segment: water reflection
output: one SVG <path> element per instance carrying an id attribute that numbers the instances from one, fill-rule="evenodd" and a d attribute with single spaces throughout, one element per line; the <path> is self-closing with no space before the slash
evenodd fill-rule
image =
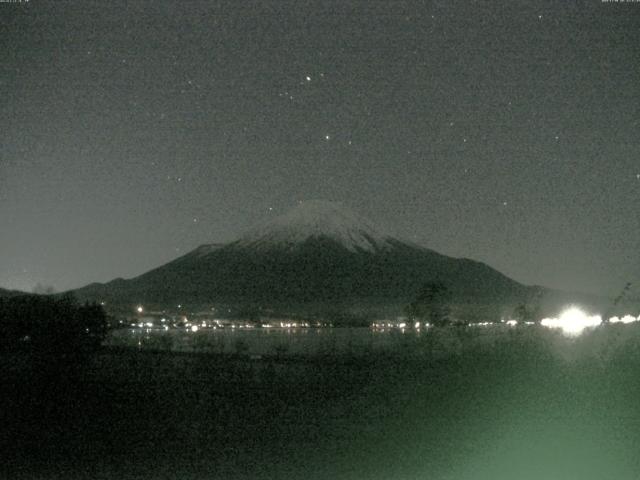
<path id="1" fill-rule="evenodd" d="M 540 324 L 484 323 L 461 327 L 435 328 L 431 327 L 409 328 L 390 327 L 376 328 L 206 328 L 193 325 L 188 328 L 170 328 L 164 325 L 151 328 L 134 328 L 111 331 L 105 345 L 123 347 L 136 347 L 140 349 L 185 352 L 204 352 L 220 354 L 274 355 L 335 355 L 410 354 L 422 355 L 425 351 L 436 352 L 441 356 L 457 355 L 465 348 L 481 346 L 491 349 L 499 342 L 508 341 L 514 337 L 525 338 L 539 336 L 551 338 L 564 336 L 574 340 L 587 331 L 597 331 L 606 327 L 600 316 L 591 316 L 577 309 L 569 309 L 559 317 L 543 319 Z M 608 320 L 612 327 L 629 328 L 638 321 L 637 317 L 627 315 L 620 318 L 614 317 Z"/>

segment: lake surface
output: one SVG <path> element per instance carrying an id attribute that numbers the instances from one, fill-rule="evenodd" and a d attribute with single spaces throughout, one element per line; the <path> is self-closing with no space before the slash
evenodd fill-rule
<path id="1" fill-rule="evenodd" d="M 176 351 L 201 351 L 215 353 L 244 353 L 258 355 L 282 353 L 297 355 L 305 354 L 356 353 L 369 350 L 391 348 L 402 341 L 400 331 L 390 331 L 380 332 L 367 328 L 303 328 L 287 329 L 279 328 L 229 329 L 203 330 L 196 332 L 174 329 L 169 330 L 132 328 L 111 332 L 105 344 L 111 346 L 125 346 Z M 420 335 L 413 332 L 405 332 L 406 338 Z"/>
<path id="2" fill-rule="evenodd" d="M 132 347 L 142 350 L 219 353 L 230 354 L 294 356 L 395 354 L 426 355 L 436 358 L 459 355 L 469 350 L 488 353 L 507 344 L 522 342 L 544 342 L 553 353 L 563 358 L 582 356 L 598 356 L 639 340 L 640 325 L 611 325 L 588 330 L 579 336 L 566 335 L 560 330 L 536 326 L 523 326 L 513 327 L 503 324 L 495 325 L 440 329 L 424 328 L 417 330 L 412 329 L 334 328 L 297 328 L 205 329 L 193 332 L 182 329 L 140 328 L 122 329 L 110 332 L 105 342 L 106 346 L 123 347 Z"/>

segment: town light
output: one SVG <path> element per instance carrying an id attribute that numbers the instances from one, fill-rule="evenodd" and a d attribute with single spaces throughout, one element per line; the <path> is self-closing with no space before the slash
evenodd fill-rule
<path id="1" fill-rule="evenodd" d="M 626 324 L 633 323 L 639 320 L 640 320 L 640 317 L 636 318 L 630 315 L 626 315 L 621 318 L 615 316 L 609 319 L 609 323 L 621 323 Z"/>
<path id="2" fill-rule="evenodd" d="M 586 329 L 596 327 L 602 323 L 602 319 L 599 315 L 589 316 L 578 308 L 572 307 L 563 312 L 559 318 L 546 318 L 541 321 L 541 325 L 551 328 L 560 328 L 566 335 L 573 336 L 579 335 Z"/>

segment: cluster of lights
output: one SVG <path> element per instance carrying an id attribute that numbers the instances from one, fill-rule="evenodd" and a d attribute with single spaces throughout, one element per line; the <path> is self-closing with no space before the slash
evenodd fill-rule
<path id="1" fill-rule="evenodd" d="M 628 324 L 640 321 L 640 315 L 636 318 L 631 315 L 626 315 L 621 318 L 620 318 L 616 316 L 612 317 L 609 319 L 609 323 L 615 324 L 616 323 Z"/>
<path id="2" fill-rule="evenodd" d="M 309 328 L 310 326 L 311 325 L 307 322 L 280 322 L 280 327 L 283 328 Z"/>
<path id="3" fill-rule="evenodd" d="M 602 317 L 598 315 L 591 316 L 577 308 L 573 307 L 563 312 L 559 318 L 546 318 L 541 320 L 541 325 L 550 328 L 560 328 L 566 335 L 573 336 L 580 335 L 583 331 L 590 328 L 594 328 L 602 324 Z"/>
<path id="4" fill-rule="evenodd" d="M 546 318 L 541 321 L 541 325 L 550 328 L 560 328 L 566 334 L 570 336 L 576 336 L 581 334 L 584 330 L 597 327 L 603 323 L 602 317 L 598 315 L 588 315 L 578 308 L 572 307 L 564 312 L 559 318 Z M 621 317 L 616 316 L 609 318 L 608 323 L 613 324 L 621 323 L 622 324 L 628 324 L 640 321 L 640 316 L 636 317 L 628 315 Z"/>
<path id="5" fill-rule="evenodd" d="M 571 307 L 563 312 L 559 317 L 549 318 L 545 318 L 540 321 L 540 325 L 553 329 L 560 329 L 565 334 L 569 336 L 578 336 L 586 330 L 594 328 L 604 323 L 600 315 L 590 315 L 575 307 Z M 378 321 L 371 325 L 373 329 L 381 330 L 394 328 L 405 329 L 409 325 L 405 322 L 398 322 Z M 640 316 L 625 315 L 621 317 L 614 316 L 610 318 L 608 322 L 612 324 L 628 324 L 636 322 L 640 322 Z M 531 326 L 536 324 L 532 321 L 520 322 L 514 319 L 503 320 L 499 323 L 511 327 L 515 327 L 520 324 Z M 480 322 L 476 323 L 469 323 L 468 327 L 488 327 L 496 324 L 492 322 Z M 414 328 L 419 329 L 421 324 L 416 321 Z M 424 327 L 430 326 L 427 322 Z"/>
<path id="6" fill-rule="evenodd" d="M 602 317 L 598 315 L 589 315 L 576 307 L 571 307 L 565 311 L 558 317 L 541 319 L 540 325 L 553 329 L 559 329 L 568 336 L 576 336 L 588 329 L 595 328 L 603 323 Z M 407 328 L 409 324 L 405 321 L 394 322 L 384 321 L 379 321 L 372 324 L 373 329 L 397 328 L 402 329 Z M 607 321 L 612 324 L 628 324 L 640 321 L 640 316 L 626 315 L 622 317 L 614 316 Z M 287 328 L 310 327 L 310 323 L 288 321 L 279 323 L 280 328 Z M 206 321 L 202 321 L 201 325 L 186 323 L 186 328 L 192 332 L 197 332 L 201 328 L 209 327 Z M 151 322 L 131 323 L 131 327 L 150 328 L 155 325 Z M 520 323 L 516 320 L 510 319 L 500 322 L 510 327 L 515 327 Z M 252 324 L 230 324 L 231 329 L 240 328 L 253 328 Z M 491 322 L 470 323 L 468 326 L 483 327 L 495 324 Z M 210 325 L 214 329 L 222 327 L 219 320 L 214 320 L 215 325 Z M 143 314 L 144 308 L 140 305 L 136 307 L 137 314 Z M 416 329 L 420 329 L 422 325 L 419 321 L 412 326 Z M 263 324 L 262 327 L 270 328 L 275 325 Z M 525 325 L 533 325 L 535 322 L 524 322 Z M 430 323 L 423 323 L 426 328 L 430 327 Z M 161 322 L 165 323 L 166 319 L 162 318 Z M 164 329 L 169 330 L 165 324 Z"/>
<path id="7" fill-rule="evenodd" d="M 495 324 L 491 322 L 479 322 L 477 323 L 471 323 L 467 325 L 470 326 L 487 327 L 493 325 Z"/>
<path id="8" fill-rule="evenodd" d="M 376 321 L 371 324 L 371 328 L 382 331 L 386 329 L 395 329 L 395 328 L 403 330 L 409 327 L 410 323 L 403 321 L 389 322 L 391 321 Z M 417 330 L 423 327 L 428 328 L 432 325 L 427 322 L 422 323 L 420 322 L 415 322 L 412 327 Z"/>

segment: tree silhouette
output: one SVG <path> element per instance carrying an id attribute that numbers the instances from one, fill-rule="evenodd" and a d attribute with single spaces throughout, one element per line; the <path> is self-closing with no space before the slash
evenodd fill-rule
<path id="1" fill-rule="evenodd" d="M 450 309 L 451 293 L 448 287 L 442 282 L 429 282 L 424 284 L 418 293 L 415 300 L 408 305 L 405 309 L 406 314 L 412 322 L 419 321 L 427 321 L 433 326 L 445 326 L 451 324 L 450 313 Z"/>
<path id="2" fill-rule="evenodd" d="M 518 304 L 514 309 L 512 313 L 513 319 L 519 323 L 530 322 L 535 322 L 540 320 L 540 302 L 543 292 L 540 288 L 536 288 L 532 294 L 530 295 L 528 299 Z"/>
<path id="3" fill-rule="evenodd" d="M 98 348 L 106 335 L 107 325 L 105 312 L 100 305 L 92 304 L 79 305 L 72 296 L 55 297 L 34 295 L 24 295 L 0 300 L 0 348 L 7 350 L 24 350 L 34 354 L 59 357 L 64 356 L 75 356 L 93 351 Z"/>
<path id="4" fill-rule="evenodd" d="M 632 286 L 632 282 L 627 282 L 622 290 L 615 298 L 612 303 L 610 307 L 604 316 L 604 322 L 607 323 L 609 322 L 609 318 L 615 313 L 617 308 L 622 301 L 626 298 Z"/>
<path id="5" fill-rule="evenodd" d="M 520 303 L 514 308 L 513 313 L 513 319 L 520 323 L 535 321 L 536 309 L 530 305 L 526 303 Z"/>

